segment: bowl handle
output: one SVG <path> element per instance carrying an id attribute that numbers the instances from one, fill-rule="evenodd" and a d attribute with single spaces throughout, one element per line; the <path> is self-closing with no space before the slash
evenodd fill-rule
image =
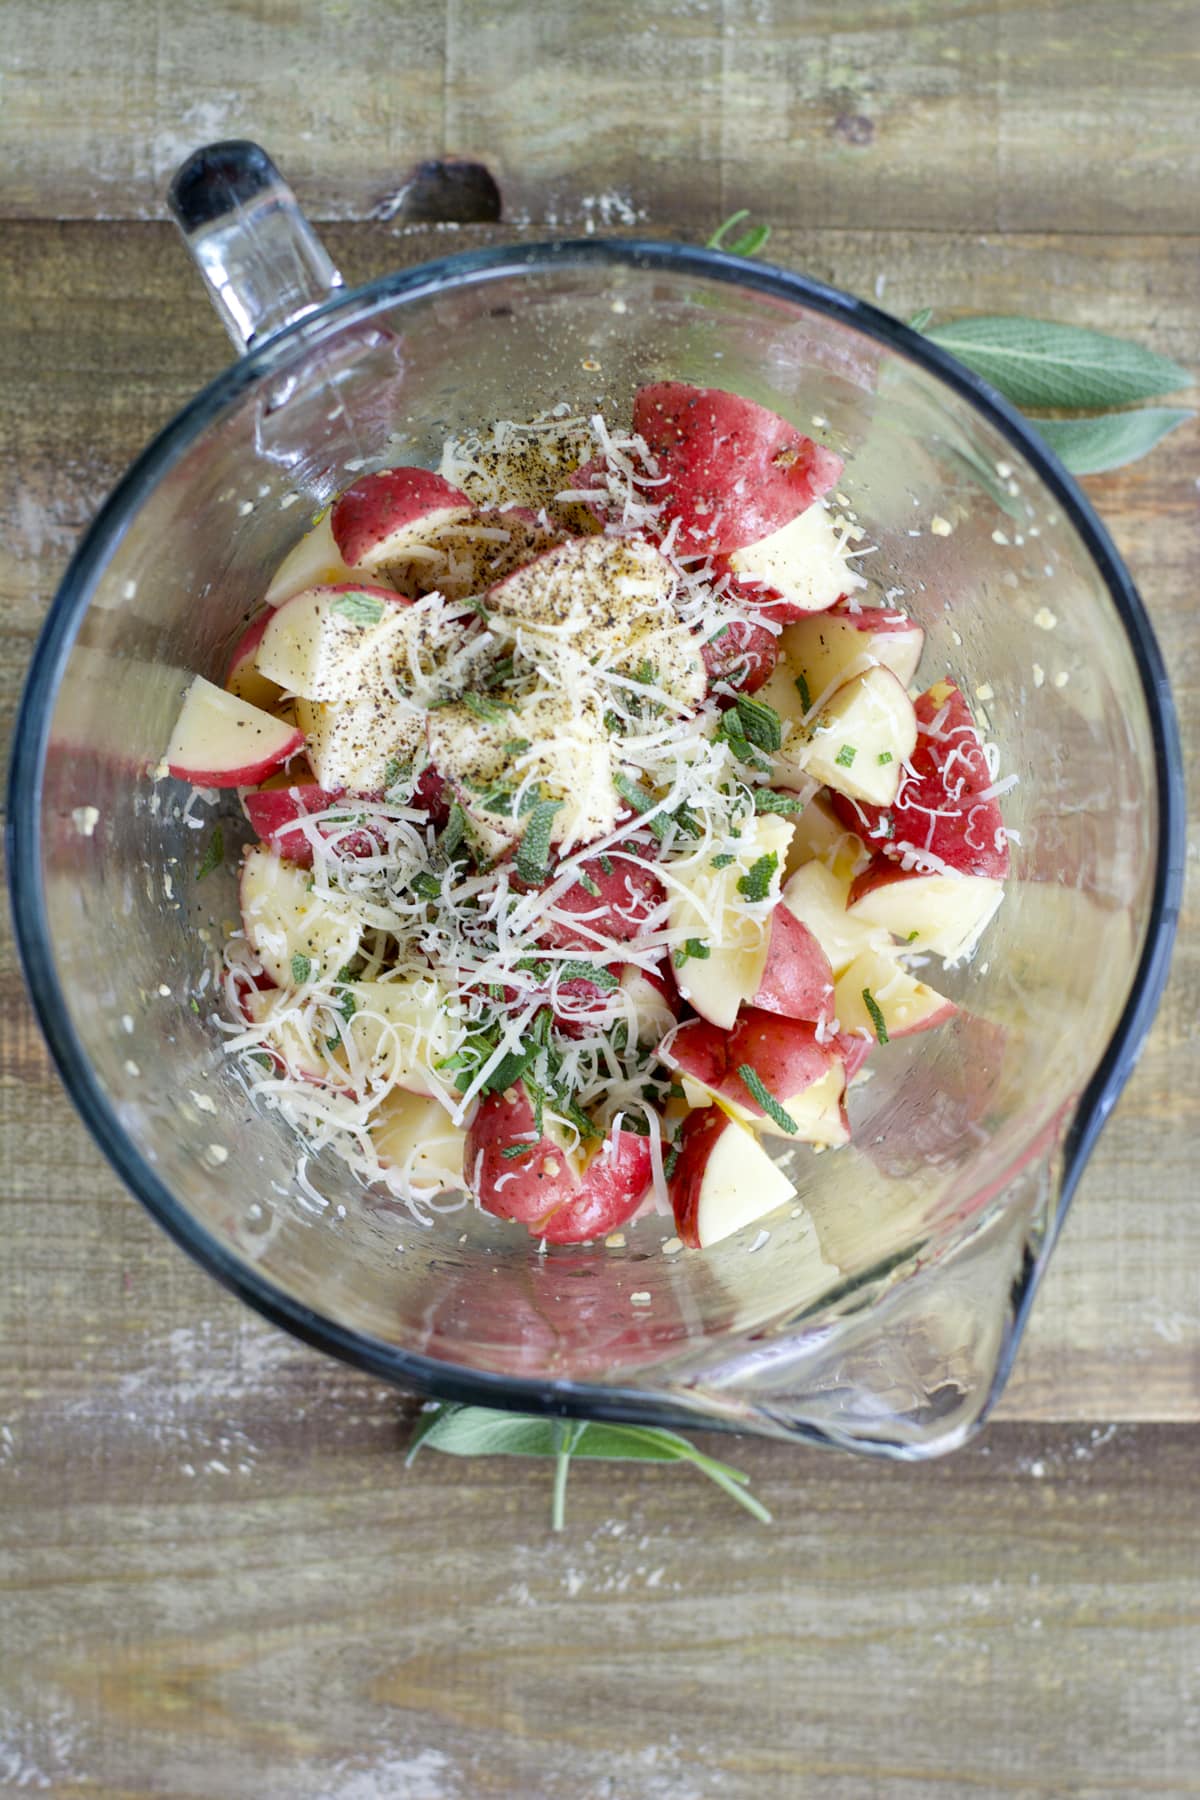
<path id="1" fill-rule="evenodd" d="M 175 174 L 168 195 L 169 208 L 205 281 L 214 306 L 239 352 L 261 344 L 286 326 L 321 306 L 344 281 L 301 211 L 292 192 L 265 151 L 251 141 L 233 140 L 205 146 L 192 153 Z"/>

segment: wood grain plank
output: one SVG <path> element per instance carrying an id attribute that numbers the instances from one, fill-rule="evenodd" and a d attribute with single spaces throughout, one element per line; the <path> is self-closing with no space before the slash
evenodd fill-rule
<path id="1" fill-rule="evenodd" d="M 1085 1800 L 1200 1792 L 1200 1562 L 1194 1502 L 1200 1459 L 1194 1432 L 1162 1427 L 1001 1427 L 950 1463 L 886 1468 L 757 1442 L 732 1447 L 776 1521 L 759 1528 L 691 1472 L 577 1467 L 563 1536 L 547 1531 L 549 1469 L 525 1461 L 463 1462 L 426 1453 L 406 1473 L 399 1458 L 404 1432 L 396 1397 L 360 1376 L 327 1381 L 330 1365 L 243 1320 L 231 1338 L 143 1338 L 118 1377 L 76 1397 L 32 1396 L 0 1448 L 8 1505 L 0 1581 L 10 1656 L 0 1673 L 0 1791 L 191 1800 L 332 1800 L 784 1800 L 813 1791 L 835 1800 L 915 1800 L 939 1793 L 999 1800 Z"/>
<path id="2" fill-rule="evenodd" d="M 554 7 L 493 6 L 488 0 L 370 0 L 322 8 L 281 0 L 223 0 L 199 10 L 161 0 L 8 0 L 3 53 L 7 96 L 0 132 L 7 172 L 0 208 L 8 217 L 160 218 L 171 171 L 197 144 L 226 136 L 255 136 L 273 152 L 315 219 L 362 219 L 391 201 L 418 160 L 450 153 L 486 160 L 499 179 L 510 221 L 585 228 L 668 218 L 706 230 L 739 205 L 787 226 L 1085 232 L 1191 231 L 1200 152 L 1194 109 L 1200 22 L 1190 0 L 1094 0 L 1089 4 L 962 0 L 695 0 L 670 8 L 617 0 L 562 0 Z"/>
<path id="3" fill-rule="evenodd" d="M 28 224 L 7 226 L 0 268 L 0 383 L 11 397 L 0 454 L 0 528 L 9 553 L 0 563 L 0 728 L 6 737 L 25 659 L 73 540 L 129 457 L 228 356 L 227 346 L 171 230 L 159 224 Z M 1004 1405 L 1008 1414 L 1047 1419 L 1193 1419 L 1200 1416 L 1200 1215 L 1193 1203 L 1200 1069 L 1194 1026 L 1200 995 L 1195 862 L 1172 984 L 1146 1053 L 1087 1171 Z M 237 1312 L 124 1197 L 66 1104 L 24 1001 L 9 944 L 0 971 L 0 1146 L 6 1156 L 9 1240 L 19 1248 L 0 1273 L 7 1355 L 67 1388 L 77 1366 L 81 1331 L 104 1354 L 156 1318 L 193 1332 L 206 1320 L 229 1326 Z M 1185 361 L 1195 345 L 1197 240 L 949 236 L 813 231 L 779 233 L 772 248 L 782 261 L 879 297 L 902 315 L 934 298 L 951 310 L 1027 309 L 1134 335 Z M 1198 794 L 1200 649 L 1193 622 L 1200 432 L 1192 425 L 1146 463 L 1089 484 L 1140 582 L 1160 632 L 1185 724 L 1193 796 Z M 504 229 L 404 230 L 382 225 L 330 228 L 325 236 L 351 280 L 458 246 L 511 237 Z"/>

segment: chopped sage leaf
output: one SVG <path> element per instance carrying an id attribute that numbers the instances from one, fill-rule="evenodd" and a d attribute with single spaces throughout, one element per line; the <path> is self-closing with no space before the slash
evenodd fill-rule
<path id="1" fill-rule="evenodd" d="M 386 602 L 380 597 L 360 592 L 349 592 L 341 595 L 331 604 L 330 611 L 357 626 L 366 627 L 378 624 L 383 617 Z"/>
<path id="2" fill-rule="evenodd" d="M 778 853 L 772 850 L 756 860 L 747 872 L 738 879 L 737 891 L 752 903 L 764 901 L 768 896 L 771 883 L 779 864 Z"/>
<path id="3" fill-rule="evenodd" d="M 734 707 L 742 727 L 742 735 L 757 748 L 769 752 L 779 751 L 782 744 L 782 728 L 780 716 L 771 706 L 748 695 L 738 694 Z"/>
<path id="4" fill-rule="evenodd" d="M 224 860 L 224 844 L 222 827 L 218 824 L 213 830 L 197 873 L 197 880 L 203 880 L 217 868 L 221 866 Z"/>
<path id="5" fill-rule="evenodd" d="M 496 701 L 484 695 L 467 691 L 461 696 L 462 702 L 472 714 L 483 722 L 492 723 L 502 722 L 512 709 L 509 705 Z"/>
<path id="6" fill-rule="evenodd" d="M 549 872 L 551 837 L 554 820 L 560 808 L 560 802 L 549 800 L 535 800 L 517 853 L 516 866 L 520 878 L 531 885 L 538 885 L 546 880 Z"/>
<path id="7" fill-rule="evenodd" d="M 615 991 L 619 985 L 618 979 L 608 970 L 593 962 L 585 960 L 572 960 L 562 963 L 559 972 L 559 981 L 582 980 L 587 981 L 603 992 Z"/>
<path id="8" fill-rule="evenodd" d="M 768 814 L 787 815 L 798 814 L 804 810 L 806 804 L 798 795 L 777 791 L 767 788 L 756 788 L 754 792 L 754 807 L 757 814 Z"/>
<path id="9" fill-rule="evenodd" d="M 766 1086 L 751 1064 L 741 1064 L 737 1072 L 745 1087 L 762 1110 L 767 1115 L 789 1135 L 794 1135 L 798 1128 L 796 1123 Z"/>
<path id="10" fill-rule="evenodd" d="M 870 1017 L 877 1041 L 881 1045 L 886 1045 L 889 1040 L 889 1036 L 883 1014 L 869 988 L 863 988 L 862 993 L 863 1002 Z"/>

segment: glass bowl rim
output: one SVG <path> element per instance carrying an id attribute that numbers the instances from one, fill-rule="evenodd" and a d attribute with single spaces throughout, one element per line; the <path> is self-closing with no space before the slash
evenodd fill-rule
<path id="1" fill-rule="evenodd" d="M 715 250 L 655 239 L 598 237 L 496 246 L 451 255 L 332 293 L 328 301 L 249 351 L 197 393 L 138 456 L 109 495 L 72 556 L 39 633 L 18 710 L 10 760 L 6 846 L 16 942 L 32 1003 L 69 1097 L 122 1182 L 181 1247 L 244 1302 L 289 1333 L 361 1369 L 443 1400 L 674 1427 L 719 1426 L 650 1389 L 489 1373 L 427 1357 L 342 1325 L 292 1296 L 221 1244 L 178 1202 L 121 1125 L 73 1028 L 55 966 L 41 879 L 41 798 L 49 725 L 62 673 L 96 583 L 138 508 L 201 434 L 254 383 L 279 373 L 334 326 L 361 323 L 390 305 L 558 267 L 615 267 L 719 281 L 835 319 L 919 365 L 966 401 L 1014 446 L 1066 514 L 1103 579 L 1129 640 L 1143 688 L 1158 780 L 1159 826 L 1147 934 L 1126 1005 L 1065 1132 L 1059 1200 L 1041 1255 L 1027 1261 L 1012 1302 L 997 1369 L 980 1418 L 991 1408 L 1007 1380 L 1046 1258 L 1096 1138 L 1135 1064 L 1165 987 L 1182 891 L 1184 850 L 1184 786 L 1178 726 L 1161 652 L 1135 586 L 1091 504 L 1042 439 L 998 392 L 940 347 L 868 302 L 798 273 Z M 823 1432 L 800 1421 L 788 1431 L 794 1438 L 828 1442 Z M 865 1447 L 902 1454 L 901 1447 L 880 1442 Z"/>

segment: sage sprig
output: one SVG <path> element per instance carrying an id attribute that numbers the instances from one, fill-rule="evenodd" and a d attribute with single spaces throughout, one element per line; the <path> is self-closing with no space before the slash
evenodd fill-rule
<path id="1" fill-rule="evenodd" d="M 1194 416 L 1190 410 L 1170 407 L 1146 407 L 1117 413 L 1066 418 L 1029 418 L 1035 427 L 1066 467 L 1078 474 L 1102 473 L 1135 461 L 1148 453 L 1170 432 Z"/>
<path id="2" fill-rule="evenodd" d="M 516 1455 L 552 1459 L 555 1465 L 550 1523 L 556 1532 L 564 1529 L 567 1480 L 571 1464 L 577 1459 L 691 1464 L 761 1522 L 769 1523 L 772 1515 L 750 1491 L 746 1474 L 702 1453 L 682 1435 L 665 1429 L 583 1420 L 562 1420 L 452 1403 L 438 1403 L 417 1420 L 406 1457 L 406 1467 L 424 1447 L 459 1456 Z"/>
<path id="3" fill-rule="evenodd" d="M 1141 407 L 1135 403 L 1167 394 L 1191 384 L 1192 376 L 1182 366 L 1134 342 L 1091 330 L 1018 315 L 972 316 L 933 326 L 934 309 L 926 306 L 909 320 L 910 326 L 953 355 L 1023 411 L 1062 463 L 1076 475 L 1106 472 L 1142 458 L 1176 427 L 1195 416 L 1191 410 L 1166 406 Z M 745 208 L 724 221 L 708 244 L 743 257 L 758 254 L 770 230 L 759 226 L 725 245 L 725 234 L 749 216 Z M 1073 417 L 1041 417 L 1042 407 L 1073 413 Z"/>
<path id="4" fill-rule="evenodd" d="M 750 258 L 757 255 L 766 244 L 771 234 L 771 227 L 767 225 L 754 226 L 729 244 L 724 241 L 728 232 L 750 216 L 748 209 L 740 209 L 728 217 L 706 241 L 706 248 L 723 250 L 728 254 Z"/>
<path id="5" fill-rule="evenodd" d="M 1190 383 L 1189 373 L 1176 363 L 1136 343 L 1086 329 L 1016 315 L 967 318 L 928 328 L 928 310 L 919 329 L 989 382 L 1029 416 L 1029 420 L 1066 467 L 1076 474 L 1101 473 L 1138 460 L 1194 413 L 1184 408 L 1159 407 L 1081 414 L 1079 409 L 1122 406 L 1171 392 Z M 1028 413 L 1030 408 L 1072 409 L 1077 417 L 1049 418 Z"/>
<path id="6" fill-rule="evenodd" d="M 1121 406 L 1188 386 L 1191 377 L 1181 366 L 1140 345 L 1087 329 L 1013 315 L 969 317 L 925 328 L 924 335 L 952 353 L 1021 408 L 1048 407 L 1076 409 Z"/>

